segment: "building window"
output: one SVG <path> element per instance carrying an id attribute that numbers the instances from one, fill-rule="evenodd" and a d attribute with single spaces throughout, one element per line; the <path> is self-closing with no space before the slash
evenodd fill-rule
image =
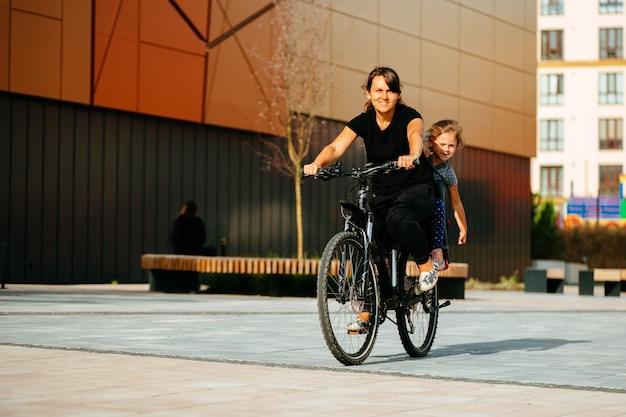
<path id="1" fill-rule="evenodd" d="M 622 165 L 599 165 L 599 196 L 619 196 L 619 177 L 623 169 Z"/>
<path id="2" fill-rule="evenodd" d="M 563 119 L 548 119 L 546 120 L 541 120 L 540 125 L 540 149 L 543 151 L 559 151 L 563 150 Z"/>
<path id="3" fill-rule="evenodd" d="M 541 32 L 541 43 L 542 60 L 563 60 L 563 30 L 547 30 Z"/>
<path id="4" fill-rule="evenodd" d="M 542 166 L 540 172 L 540 193 L 542 197 L 559 197 L 563 195 L 563 190 L 562 186 L 563 180 L 563 168 L 560 166 Z"/>
<path id="5" fill-rule="evenodd" d="M 623 149 L 623 119 L 620 118 L 599 119 L 599 150 L 619 150 Z"/>
<path id="6" fill-rule="evenodd" d="M 541 0 L 541 15 L 563 15 L 564 9 L 563 4 L 563 0 Z"/>
<path id="7" fill-rule="evenodd" d="M 564 82 L 562 74 L 541 74 L 540 97 L 540 105 L 559 105 L 564 103 L 564 90 L 563 86 Z"/>
<path id="8" fill-rule="evenodd" d="M 623 32 L 622 28 L 601 28 L 599 35 L 599 51 L 600 59 L 606 59 L 623 58 Z"/>
<path id="9" fill-rule="evenodd" d="M 623 11 L 623 0 L 599 0 L 599 14 L 621 14 Z"/>
<path id="10" fill-rule="evenodd" d="M 623 73 L 599 73 L 599 104 L 623 104 Z"/>

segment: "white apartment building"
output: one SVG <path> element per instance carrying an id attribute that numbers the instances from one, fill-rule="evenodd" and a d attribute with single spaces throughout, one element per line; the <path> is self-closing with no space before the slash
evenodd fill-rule
<path id="1" fill-rule="evenodd" d="M 624 57 L 624 30 L 626 23 L 623 0 L 538 0 L 537 135 L 536 157 L 531 160 L 531 184 L 532 192 L 552 199 L 558 204 L 572 197 L 620 196 L 619 178 L 626 168 L 626 150 L 624 146 L 624 121 L 626 114 L 624 83 L 626 64 Z"/>

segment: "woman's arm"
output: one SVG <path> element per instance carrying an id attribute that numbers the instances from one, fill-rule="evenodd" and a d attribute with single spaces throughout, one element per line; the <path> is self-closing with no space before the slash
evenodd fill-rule
<path id="1" fill-rule="evenodd" d="M 357 137 L 356 133 L 346 126 L 338 136 L 329 144 L 323 148 L 312 163 L 304 165 L 303 169 L 303 173 L 307 175 L 313 175 L 317 174 L 318 170 L 331 164 L 340 158 L 348 149 L 353 143 Z"/>
<path id="2" fill-rule="evenodd" d="M 423 120 L 420 118 L 415 118 L 407 125 L 407 136 L 409 144 L 409 155 L 403 155 L 398 158 L 398 166 L 410 169 L 414 167 L 414 161 L 420 157 L 423 149 L 423 135 L 424 131 Z"/>

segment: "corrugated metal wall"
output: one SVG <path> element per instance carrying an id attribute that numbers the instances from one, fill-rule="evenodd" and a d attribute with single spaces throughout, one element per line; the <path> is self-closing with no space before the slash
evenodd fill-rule
<path id="1" fill-rule="evenodd" d="M 529 163 L 528 159 L 494 152 L 467 147 L 459 151 L 451 162 L 459 178 L 459 188 L 468 219 L 468 244 L 459 247 L 454 239 L 451 243 L 451 254 L 454 260 L 470 263 L 470 275 L 485 281 L 498 281 L 501 276 L 511 276 L 517 272 L 519 277 L 523 277 L 524 269 L 531 264 L 530 250 L 531 202 Z M 452 237 L 456 239 L 456 225 L 450 227 Z"/>
<path id="2" fill-rule="evenodd" d="M 122 283 L 147 282 L 147 274 L 140 269 L 140 254 L 151 252 L 169 252 L 168 235 L 171 222 L 185 199 L 195 199 L 208 228 L 208 240 L 218 246 L 222 236 L 228 240 L 228 254 L 246 256 L 295 256 L 296 248 L 293 183 L 289 178 L 263 170 L 258 153 L 265 148 L 255 133 L 0 92 L 0 240 L 9 244 L 8 283 L 105 283 L 115 279 Z M 528 159 L 469 148 L 457 153 L 453 163 L 461 180 L 461 191 L 469 219 L 468 246 L 452 249 L 453 261 L 470 262 L 470 275 L 485 280 L 496 280 L 530 264 L 530 200 Z M 327 182 L 307 180 L 303 185 L 305 249 L 309 257 L 319 256 L 328 238 L 341 227 L 337 202 L 344 195 L 347 179 Z M 339 132 L 344 123 L 325 121 L 316 135 L 311 156 Z M 355 146 L 343 161 L 345 167 L 360 166 L 365 158 L 359 146 Z"/>

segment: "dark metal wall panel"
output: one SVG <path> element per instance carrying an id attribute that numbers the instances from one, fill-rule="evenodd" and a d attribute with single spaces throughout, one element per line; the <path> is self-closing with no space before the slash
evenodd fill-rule
<path id="1" fill-rule="evenodd" d="M 78 282 L 86 282 L 90 279 L 89 266 L 90 231 L 87 214 L 89 199 L 89 186 L 90 124 L 90 112 L 85 108 L 76 108 L 74 112 L 74 135 L 72 139 L 73 147 L 71 159 L 73 166 L 73 199 L 71 203 L 70 210 L 72 221 L 72 271 L 71 280 Z"/>
<path id="2" fill-rule="evenodd" d="M 29 103 L 29 109 L 27 133 L 27 147 L 26 152 L 27 158 L 25 183 L 26 189 L 26 201 L 22 209 L 26 215 L 25 233 L 27 274 L 29 278 L 40 275 L 43 269 L 55 267 L 56 245 L 54 241 L 56 225 L 56 206 L 53 202 L 57 201 L 57 177 L 56 173 L 57 165 L 57 149 L 58 135 L 55 129 L 53 116 L 54 110 L 40 103 Z M 52 229 L 52 233 L 41 236 L 40 231 L 44 225 L 47 229 Z"/>
<path id="3" fill-rule="evenodd" d="M 33 206 L 33 199 L 41 198 L 43 190 L 43 197 L 39 208 L 43 222 L 42 226 L 35 228 L 32 232 L 33 239 L 29 239 L 29 244 L 34 243 L 41 235 L 39 230 L 44 229 L 42 249 L 42 255 L 40 259 L 34 257 L 29 260 L 34 266 L 30 272 L 34 280 L 46 270 L 52 269 L 59 276 L 59 258 L 62 240 L 65 231 L 60 229 L 59 220 L 61 211 L 64 207 L 65 201 L 61 200 L 60 165 L 60 153 L 66 150 L 61 148 L 60 129 L 60 108 L 56 103 L 44 102 L 44 112 L 43 131 L 39 130 L 34 122 L 29 123 L 34 132 L 29 143 L 29 150 L 36 143 L 43 143 L 43 177 L 40 177 L 42 171 L 29 171 L 28 184 L 36 183 L 42 180 L 42 190 L 38 183 L 29 194 L 27 205 Z M 34 160 L 32 165 L 36 165 L 40 161 Z"/>
<path id="4" fill-rule="evenodd" d="M 255 133 L 141 115 L 0 92 L 0 174 L 0 240 L 9 243 L 9 282 L 59 283 L 147 282 L 147 274 L 139 269 L 141 253 L 170 251 L 168 239 L 171 223 L 185 200 L 195 199 L 208 228 L 208 241 L 219 248 L 220 238 L 227 238 L 227 254 L 245 256 L 295 256 L 296 248 L 294 193 L 292 179 L 264 170 L 258 154 L 268 149 Z M 460 189 L 467 213 L 469 225 L 468 245 L 456 247 L 456 226 L 452 226 L 452 260 L 470 263 L 470 275 L 485 280 L 496 280 L 530 264 L 530 206 L 529 163 L 527 159 L 466 147 L 451 161 L 460 179 Z M 302 184 L 303 200 L 304 249 L 308 256 L 320 256 L 328 239 L 342 227 L 337 201 L 347 198 L 349 180 L 319 181 L 307 179 Z M 324 120 L 317 129 L 310 154 L 311 158 L 341 131 L 344 123 Z M 362 166 L 365 158 L 362 142 L 358 141 L 342 160 L 344 168 Z"/>
<path id="5" fill-rule="evenodd" d="M 73 274 L 74 250 L 73 240 L 74 220 L 74 157 L 73 159 L 75 145 L 74 141 L 75 135 L 75 112 L 73 108 L 59 107 L 59 125 L 58 129 L 59 135 L 58 168 L 58 196 L 55 202 L 58 209 L 56 224 L 58 228 L 56 244 L 57 253 L 53 262 L 57 262 L 58 274 L 60 278 L 69 282 Z"/>
<path id="6" fill-rule="evenodd" d="M 102 161 L 102 201 L 103 205 L 102 220 L 102 237 L 100 241 L 100 250 L 102 254 L 101 279 L 116 279 L 116 245 L 117 241 L 116 237 L 121 232 L 118 228 L 116 215 L 119 207 L 119 202 L 117 192 L 117 186 L 122 180 L 117 169 L 120 155 L 118 153 L 119 121 L 119 114 L 106 114 L 104 120 L 103 148 Z"/>
<path id="7" fill-rule="evenodd" d="M 89 162 L 87 175 L 88 181 L 88 198 L 84 214 L 87 219 L 86 225 L 88 232 L 87 240 L 88 254 L 87 253 L 88 265 L 87 275 L 85 278 L 88 283 L 92 283 L 103 282 L 102 277 L 103 258 L 102 246 L 103 236 L 105 232 L 103 229 L 103 212 L 105 208 L 103 197 L 103 179 L 104 165 L 102 159 L 104 152 L 104 122 L 105 114 L 101 112 L 91 112 L 91 119 L 89 136 L 87 139 L 89 142 L 89 153 L 87 156 Z M 82 216 L 78 212 L 76 216 Z"/>
<path id="8" fill-rule="evenodd" d="M 115 222 L 117 231 L 115 235 L 114 252 L 115 260 L 114 265 L 114 269 L 116 276 L 129 276 L 131 272 L 129 268 L 133 259 L 130 255 L 130 237 L 129 233 L 130 229 L 131 207 L 133 198 L 131 191 L 132 154 L 131 149 L 132 144 L 131 119 L 127 114 L 121 114 L 118 120 L 117 143 L 118 148 L 117 157 L 117 178 L 116 197 Z"/>
<path id="9" fill-rule="evenodd" d="M 4 240 L 9 246 L 9 254 L 8 277 L 18 276 L 24 282 L 29 282 L 29 277 L 26 272 L 27 215 L 27 198 L 26 194 L 28 162 L 27 152 L 28 144 L 28 126 L 29 104 L 27 100 L 17 98 L 12 104 L 10 113 L 12 117 L 9 122 L 10 130 L 10 135 L 2 140 L 10 141 L 10 156 L 11 160 L 10 164 L 11 170 L 9 176 L 6 180 L 9 184 L 9 195 L 5 198 L 9 203 L 9 232 L 7 236 L 1 236 L 0 239 Z"/>
<path id="10" fill-rule="evenodd" d="M 451 162 L 459 178 L 459 188 L 468 219 L 468 242 L 463 246 L 456 245 L 457 230 L 455 224 L 451 225 L 450 236 L 454 239 L 451 243 L 451 255 L 453 260 L 470 263 L 470 276 L 487 281 L 497 281 L 502 276 L 511 276 L 517 271 L 520 277 L 525 267 L 530 265 L 530 206 L 530 165 L 527 159 L 468 147 L 458 152 Z"/>
<path id="11" fill-rule="evenodd" d="M 10 227 L 10 200 L 8 197 L 11 193 L 10 181 L 11 175 L 11 167 L 12 157 L 11 142 L 9 139 L 12 135 L 12 110 L 11 101 L 0 99 L 0 241 L 7 243 Z M 5 263 L 8 261 L 3 253 L 1 262 Z M 4 277 L 5 270 L 0 269 L 0 276 Z M 5 264 L 0 264 L 0 268 L 4 268 Z M 5 248 L 0 244 L 0 251 Z"/>
<path id="12" fill-rule="evenodd" d="M 146 215 L 145 192 L 147 187 L 145 181 L 146 151 L 144 136 L 145 120 L 128 116 L 128 135 L 128 176 L 126 180 L 128 187 L 127 206 L 121 205 L 119 211 L 123 212 L 127 211 L 128 224 L 126 232 L 121 234 L 128 242 L 128 249 L 125 257 L 120 256 L 118 263 L 125 267 L 120 272 L 120 276 L 126 276 L 129 282 L 141 282 L 142 278 L 136 271 L 137 264 L 142 252 L 142 244 L 145 233 L 145 221 Z M 124 258 L 128 264 L 124 266 Z"/>

